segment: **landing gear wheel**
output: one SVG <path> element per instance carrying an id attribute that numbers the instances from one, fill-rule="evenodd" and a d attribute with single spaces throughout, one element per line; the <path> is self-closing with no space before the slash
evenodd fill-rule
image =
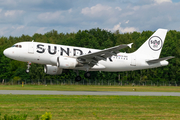
<path id="1" fill-rule="evenodd" d="M 90 72 L 86 72 L 84 75 L 85 78 L 90 78 L 91 76 Z"/>
<path id="2" fill-rule="evenodd" d="M 76 76 L 75 79 L 76 83 L 77 82 L 81 81 L 81 77 L 80 76 Z"/>
<path id="3" fill-rule="evenodd" d="M 26 73 L 29 73 L 29 69 L 28 70 L 27 68 Z"/>

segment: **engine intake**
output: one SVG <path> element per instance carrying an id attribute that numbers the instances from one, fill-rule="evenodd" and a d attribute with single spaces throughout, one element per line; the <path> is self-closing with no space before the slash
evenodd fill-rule
<path id="1" fill-rule="evenodd" d="M 63 69 L 59 68 L 56 66 L 48 65 L 44 65 L 44 72 L 47 74 L 54 75 L 58 75 L 62 74 Z"/>

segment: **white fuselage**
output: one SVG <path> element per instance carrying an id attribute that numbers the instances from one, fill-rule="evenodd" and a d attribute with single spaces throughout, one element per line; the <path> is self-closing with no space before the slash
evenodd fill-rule
<path id="1" fill-rule="evenodd" d="M 35 42 L 19 42 L 21 43 L 16 43 L 15 46 L 8 48 L 4 50 L 4 54 L 8 57 L 15 60 L 26 62 L 31 62 L 41 64 L 57 66 L 56 62 L 54 58 L 61 56 L 66 57 L 76 58 L 78 56 L 91 53 L 96 52 L 101 50 L 85 48 L 80 47 L 76 47 L 61 45 L 45 43 Z M 89 71 L 108 71 L 112 72 L 119 71 L 130 71 L 143 69 L 154 68 L 163 66 L 168 65 L 168 61 L 162 61 L 155 64 L 150 65 L 145 61 L 153 59 L 147 55 L 142 55 L 135 52 L 133 53 L 118 53 L 117 56 L 113 56 L 110 58 L 105 59 L 107 60 L 100 60 L 97 65 L 96 65 L 89 69 Z M 87 70 L 87 66 L 83 66 L 79 67 L 75 67 L 74 69 L 79 70 Z"/>

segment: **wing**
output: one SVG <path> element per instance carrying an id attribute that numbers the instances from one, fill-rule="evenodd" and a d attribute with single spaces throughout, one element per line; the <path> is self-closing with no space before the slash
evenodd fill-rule
<path id="1" fill-rule="evenodd" d="M 106 49 L 96 52 L 84 55 L 78 56 L 77 58 L 78 62 L 82 64 L 87 64 L 91 66 L 89 67 L 94 67 L 92 66 L 97 65 L 98 61 L 103 60 L 105 60 L 113 55 L 118 55 L 116 54 L 120 52 L 118 51 L 124 48 L 128 47 L 132 48 L 131 47 L 133 43 L 129 43 L 131 44 L 126 44 L 120 45 Z"/>

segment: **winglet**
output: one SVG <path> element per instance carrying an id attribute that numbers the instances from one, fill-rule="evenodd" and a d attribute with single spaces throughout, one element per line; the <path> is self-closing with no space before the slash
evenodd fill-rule
<path id="1" fill-rule="evenodd" d="M 134 43 L 131 43 L 127 45 L 128 47 L 132 48 L 132 44 Z"/>

